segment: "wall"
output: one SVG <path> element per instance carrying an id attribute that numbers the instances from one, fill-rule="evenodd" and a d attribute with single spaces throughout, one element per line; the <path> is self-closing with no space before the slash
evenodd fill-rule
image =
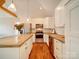
<path id="1" fill-rule="evenodd" d="M 14 22 L 16 19 L 12 17 L 0 17 L 0 35 L 14 35 L 15 33 L 14 28 L 13 24 L 14 26 Z"/>
<path id="2" fill-rule="evenodd" d="M 35 28 L 35 24 L 45 24 L 43 25 L 45 29 L 46 28 L 53 28 L 54 26 L 54 18 L 52 17 L 48 17 L 44 18 L 37 18 L 31 19 L 32 27 L 33 28 Z"/>

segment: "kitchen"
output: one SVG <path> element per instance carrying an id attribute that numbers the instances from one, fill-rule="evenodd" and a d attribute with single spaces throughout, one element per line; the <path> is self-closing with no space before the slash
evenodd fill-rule
<path id="1" fill-rule="evenodd" d="M 38 59 L 40 58 L 43 59 L 47 57 L 47 59 L 53 59 L 55 58 L 58 59 L 79 59 L 79 52 L 78 48 L 79 38 L 79 26 L 78 28 L 79 20 L 79 11 L 78 13 L 79 7 L 79 0 L 44 0 L 22 0 L 0 0 L 0 59 L 35 59 L 35 55 L 36 57 L 37 55 L 39 58 L 36 59 Z M 37 48 L 34 49 L 33 47 L 37 46 L 36 45 L 37 42 L 41 42 L 45 44 L 46 44 L 46 45 L 42 45 L 46 47 L 47 44 L 47 46 L 50 48 L 46 50 L 45 48 L 41 48 L 42 49 L 44 50 L 45 56 L 39 54 L 37 53 L 33 54 L 31 53 L 38 51 L 39 51 L 40 48 L 39 47 L 43 47 L 42 46 L 37 44 L 38 45 Z M 11 6 L 13 4 L 16 6 Z M 50 55 L 50 57 L 48 58 L 49 55 Z M 40 52 L 42 53 L 41 50 Z M 49 54 L 48 56 L 47 54 Z M 39 55 L 41 57 L 38 56 Z"/>

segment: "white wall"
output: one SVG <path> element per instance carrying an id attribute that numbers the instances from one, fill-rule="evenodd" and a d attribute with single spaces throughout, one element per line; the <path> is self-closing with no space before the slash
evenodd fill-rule
<path id="1" fill-rule="evenodd" d="M 0 17 L 0 35 L 14 35 L 15 34 L 14 27 L 14 22 L 16 19 L 12 17 Z"/>
<path id="2" fill-rule="evenodd" d="M 49 18 L 48 23 L 48 28 L 54 28 L 55 27 L 54 23 L 55 25 L 55 17 L 49 17 L 48 20 Z"/>
<path id="3" fill-rule="evenodd" d="M 31 19 L 32 27 L 33 28 L 35 28 L 35 24 L 43 24 L 44 28 L 53 28 L 54 26 L 54 18 L 52 17 L 47 17 L 45 18 L 39 18 Z"/>
<path id="4" fill-rule="evenodd" d="M 44 20 L 43 18 L 34 18 L 36 19 L 31 19 L 32 27 L 32 28 L 36 28 L 35 25 L 38 24 L 43 24 Z"/>

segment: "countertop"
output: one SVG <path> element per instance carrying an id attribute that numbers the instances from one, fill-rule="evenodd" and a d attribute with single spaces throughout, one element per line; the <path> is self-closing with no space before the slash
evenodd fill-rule
<path id="1" fill-rule="evenodd" d="M 15 36 L 8 37 L 4 38 L 0 38 L 0 48 L 5 47 L 19 47 L 26 41 L 33 36 L 33 33 L 29 33 L 27 34 L 23 34 Z"/>
<path id="2" fill-rule="evenodd" d="M 0 48 L 1 48 L 4 47 L 2 48 L 9 47 L 20 47 L 25 41 L 29 40 L 29 37 L 30 39 L 33 35 L 34 34 L 36 33 L 34 32 L 35 33 L 21 34 L 23 35 L 13 36 L 4 38 L 0 38 Z M 55 39 L 60 40 L 58 41 L 64 42 L 65 40 L 64 39 L 64 35 L 61 35 L 48 32 L 44 32 L 44 34 L 46 34 L 54 38 Z"/>
<path id="3" fill-rule="evenodd" d="M 65 36 L 64 35 L 56 34 L 49 32 L 43 32 L 43 33 L 48 35 L 54 38 L 55 39 L 56 39 L 64 43 L 65 41 Z M 33 32 L 34 34 L 36 33 L 34 32 Z"/>
<path id="4" fill-rule="evenodd" d="M 47 32 L 49 33 L 45 33 L 43 34 L 47 34 L 55 39 L 56 39 L 64 43 L 65 41 L 65 36 L 63 35 L 51 33 Z"/>

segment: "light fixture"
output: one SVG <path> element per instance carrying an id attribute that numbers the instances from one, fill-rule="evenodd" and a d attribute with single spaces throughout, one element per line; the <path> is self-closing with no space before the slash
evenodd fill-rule
<path id="1" fill-rule="evenodd" d="M 29 18 L 27 18 L 27 21 L 29 21 Z"/>
<path id="2" fill-rule="evenodd" d="M 46 17 L 47 21 L 49 18 L 50 17 Z"/>
<path id="3" fill-rule="evenodd" d="M 40 10 L 42 10 L 42 7 L 40 7 Z"/>
<path id="4" fill-rule="evenodd" d="M 13 0 L 11 0 L 11 3 L 8 8 L 10 8 L 14 10 L 15 12 L 16 10 L 16 8 L 14 3 Z"/>

